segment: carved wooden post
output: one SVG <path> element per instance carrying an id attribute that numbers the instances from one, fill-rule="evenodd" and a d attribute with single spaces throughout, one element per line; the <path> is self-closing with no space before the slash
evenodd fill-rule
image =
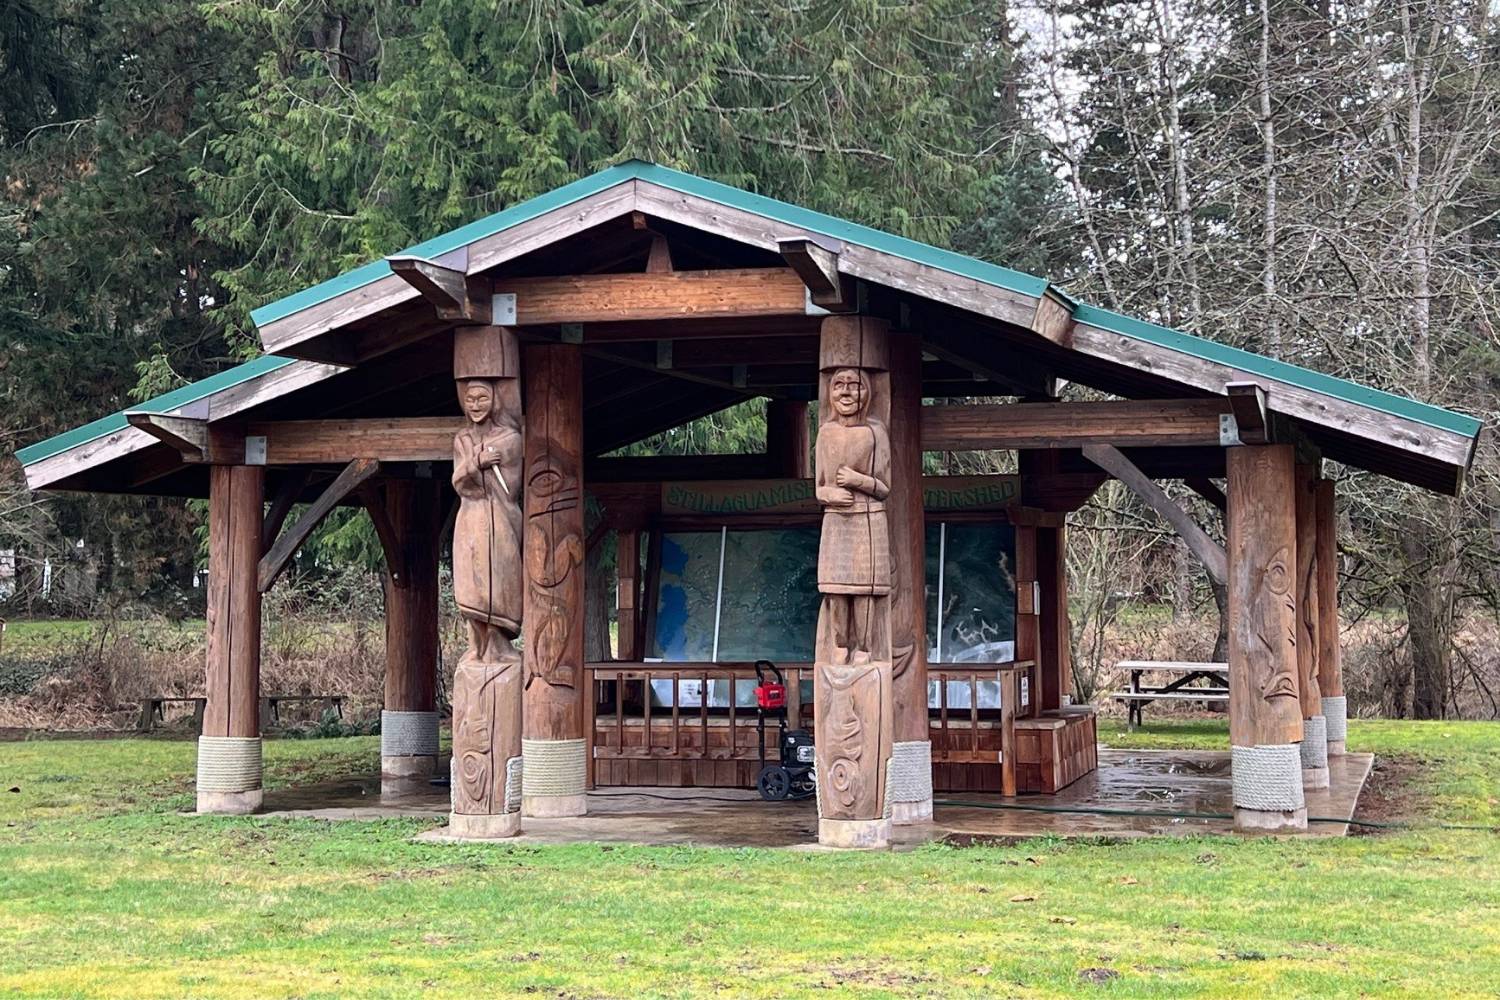
<path id="1" fill-rule="evenodd" d="M 529 816 L 577 816 L 586 813 L 586 756 L 583 651 L 585 550 L 582 455 L 582 354 L 578 345 L 536 344 L 526 346 L 524 372 L 527 407 L 525 510 L 525 712 L 524 733 L 525 783 L 522 811 Z"/>
<path id="2" fill-rule="evenodd" d="M 773 477 L 805 479 L 811 476 L 808 413 L 808 404 L 800 400 L 772 399 L 766 403 L 768 474 Z"/>
<path id="3" fill-rule="evenodd" d="M 842 847 L 884 847 L 890 843 L 889 769 L 893 731 L 891 624 L 891 534 L 885 508 L 892 477 L 892 450 L 888 431 L 890 403 L 886 321 L 859 316 L 833 316 L 823 320 L 820 356 L 820 413 L 815 458 L 815 492 L 824 509 L 817 578 L 822 599 L 815 645 L 816 761 L 820 844 Z"/>
<path id="4" fill-rule="evenodd" d="M 206 702 L 198 748 L 197 812 L 243 814 L 256 811 L 262 803 L 262 744 L 260 732 L 260 691 L 261 599 L 257 583 L 258 564 L 261 555 L 265 468 L 257 466 L 215 466 L 210 468 Z"/>
<path id="5" fill-rule="evenodd" d="M 1296 554 L 1294 456 L 1290 445 L 1234 446 L 1227 450 L 1227 541 L 1229 629 L 1230 728 L 1235 826 L 1247 830 L 1306 829 L 1306 816 L 1298 743 L 1302 733 L 1296 657 Z"/>
<path id="6" fill-rule="evenodd" d="M 404 586 L 396 586 L 388 573 L 385 580 L 386 636 L 386 669 L 384 707 L 381 714 L 382 794 L 399 794 L 425 790 L 428 776 L 436 769 L 439 750 L 439 724 L 436 701 L 439 628 L 438 535 L 443 525 L 440 484 L 432 479 L 393 480 L 385 486 L 385 507 L 403 550 L 403 563 L 408 576 Z"/>
<path id="7" fill-rule="evenodd" d="M 925 541 L 921 442 L 922 365 L 920 340 L 909 332 L 889 336 L 890 374 L 890 437 L 892 461 L 890 492 L 886 505 L 891 538 L 891 560 L 894 573 L 891 612 L 894 729 L 890 789 L 892 823 L 900 826 L 931 820 L 933 807 L 931 745 L 928 709 L 928 680 L 925 617 Z"/>
<path id="8" fill-rule="evenodd" d="M 1316 574 L 1316 490 L 1320 472 L 1316 466 L 1298 463 L 1295 470 L 1296 563 L 1297 569 L 1297 646 L 1299 699 L 1303 721 L 1303 733 L 1300 745 L 1303 783 L 1305 789 L 1323 789 L 1329 786 L 1326 722 L 1322 709 L 1317 658 L 1319 650 L 1319 599 Z"/>
<path id="9" fill-rule="evenodd" d="M 522 554 L 523 433 L 518 376 L 517 342 L 513 330 L 502 327 L 471 327 L 455 332 L 454 372 L 467 425 L 455 436 L 453 484 L 460 498 L 453 534 L 454 594 L 469 631 L 469 643 L 455 670 L 450 832 L 458 836 L 482 838 L 508 837 L 519 832 L 522 776 L 522 663 L 512 641 L 520 634 L 523 607 Z"/>
<path id="10" fill-rule="evenodd" d="M 1338 572 L 1336 530 L 1336 497 L 1334 481 L 1321 479 L 1316 484 L 1315 500 L 1317 585 L 1319 622 L 1318 631 L 1319 650 L 1317 660 L 1322 713 L 1326 720 L 1328 757 L 1344 756 L 1346 749 L 1347 710 L 1342 680 L 1340 630 L 1338 606 Z"/>

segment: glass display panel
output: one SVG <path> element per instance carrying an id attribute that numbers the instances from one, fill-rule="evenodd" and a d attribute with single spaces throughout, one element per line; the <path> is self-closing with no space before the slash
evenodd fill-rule
<path id="1" fill-rule="evenodd" d="M 751 661 L 765 658 L 777 663 L 812 661 L 820 599 L 817 588 L 817 561 L 820 532 L 816 525 L 787 529 L 728 532 L 725 546 L 723 588 L 719 630 L 718 659 L 722 662 Z"/>
<path id="2" fill-rule="evenodd" d="M 660 575 L 651 658 L 671 662 L 712 660 L 721 540 L 720 531 L 707 532 L 666 532 L 661 539 Z"/>
<path id="3" fill-rule="evenodd" d="M 929 663 L 1005 663 L 1014 660 L 1015 617 L 1014 530 L 1009 524 L 929 523 L 926 532 L 927 566 L 926 598 Z M 942 558 L 941 593 L 939 589 L 939 552 Z"/>

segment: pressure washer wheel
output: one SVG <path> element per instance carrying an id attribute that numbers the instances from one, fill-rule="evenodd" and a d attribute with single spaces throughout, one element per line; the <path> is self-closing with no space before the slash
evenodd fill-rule
<path id="1" fill-rule="evenodd" d="M 784 801 L 790 796 L 792 789 L 792 777 L 784 766 L 777 764 L 768 764 L 760 771 L 757 781 L 757 786 L 760 796 L 766 801 Z"/>

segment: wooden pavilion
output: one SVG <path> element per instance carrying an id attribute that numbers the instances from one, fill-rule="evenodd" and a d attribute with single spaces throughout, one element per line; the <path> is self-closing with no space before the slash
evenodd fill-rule
<path id="1" fill-rule="evenodd" d="M 890 825 L 928 819 L 935 789 L 1055 792 L 1095 767 L 1094 714 L 1070 703 L 1064 519 L 1113 476 L 1171 523 L 1230 596 L 1230 726 L 1237 824 L 1250 829 L 1305 826 L 1302 791 L 1343 747 L 1344 719 L 1338 636 L 1334 486 L 1321 469 L 1325 459 L 1451 495 L 1460 490 L 1481 426 L 1474 419 L 1083 304 L 1040 279 L 648 163 L 631 160 L 255 310 L 265 356 L 19 451 L 31 489 L 205 497 L 210 501 L 207 704 L 199 750 L 198 810 L 245 813 L 260 806 L 260 601 L 319 521 L 340 504 L 367 509 L 386 555 L 387 668 L 382 770 L 393 777 L 429 774 L 438 759 L 437 651 L 440 552 L 450 549 L 524 585 L 524 618 L 476 612 L 479 625 L 525 633 L 515 673 L 503 654 L 455 688 L 454 830 L 478 837 L 514 833 L 523 816 L 581 814 L 587 787 L 609 785 L 753 785 L 758 767 L 750 661 L 768 656 L 787 670 L 790 716 L 817 731 L 821 839 L 843 845 L 883 844 Z M 523 551 L 506 566 L 454 522 L 459 386 L 481 380 L 525 418 L 512 467 L 493 460 L 500 497 L 525 516 Z M 620 457 L 621 448 L 756 396 L 768 399 L 766 449 L 757 454 Z M 583 662 L 584 557 L 592 545 L 617 547 L 618 658 Z M 1015 449 L 1017 475 L 953 478 L 922 475 L 923 452 Z M 1182 480 L 1226 514 L 1223 548 L 1160 491 L 1164 479 Z M 812 439 L 860 441 L 866 428 L 875 458 L 828 458 Z M 1098 403 L 1058 401 L 1067 381 L 1115 397 Z"/>

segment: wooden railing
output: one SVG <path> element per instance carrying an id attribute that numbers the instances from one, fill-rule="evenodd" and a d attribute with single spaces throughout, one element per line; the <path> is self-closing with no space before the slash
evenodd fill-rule
<path id="1" fill-rule="evenodd" d="M 615 764 L 606 764 L 606 783 L 752 784 L 760 753 L 753 693 L 756 676 L 753 664 L 612 662 L 588 664 L 592 691 L 590 700 L 591 778 L 602 762 L 654 762 L 629 765 L 620 779 Z M 935 681 L 937 694 L 928 703 L 934 763 L 1001 765 L 1003 774 L 1014 775 L 1014 719 L 1039 714 L 1038 675 L 1033 661 L 1007 664 L 944 664 L 929 667 L 929 691 Z M 802 681 L 811 679 L 811 663 L 779 664 L 787 689 L 788 727 L 813 729 L 813 704 L 803 701 Z M 776 758 L 775 723 L 768 720 L 766 754 Z M 715 767 L 690 766 L 692 762 L 715 762 Z"/>

